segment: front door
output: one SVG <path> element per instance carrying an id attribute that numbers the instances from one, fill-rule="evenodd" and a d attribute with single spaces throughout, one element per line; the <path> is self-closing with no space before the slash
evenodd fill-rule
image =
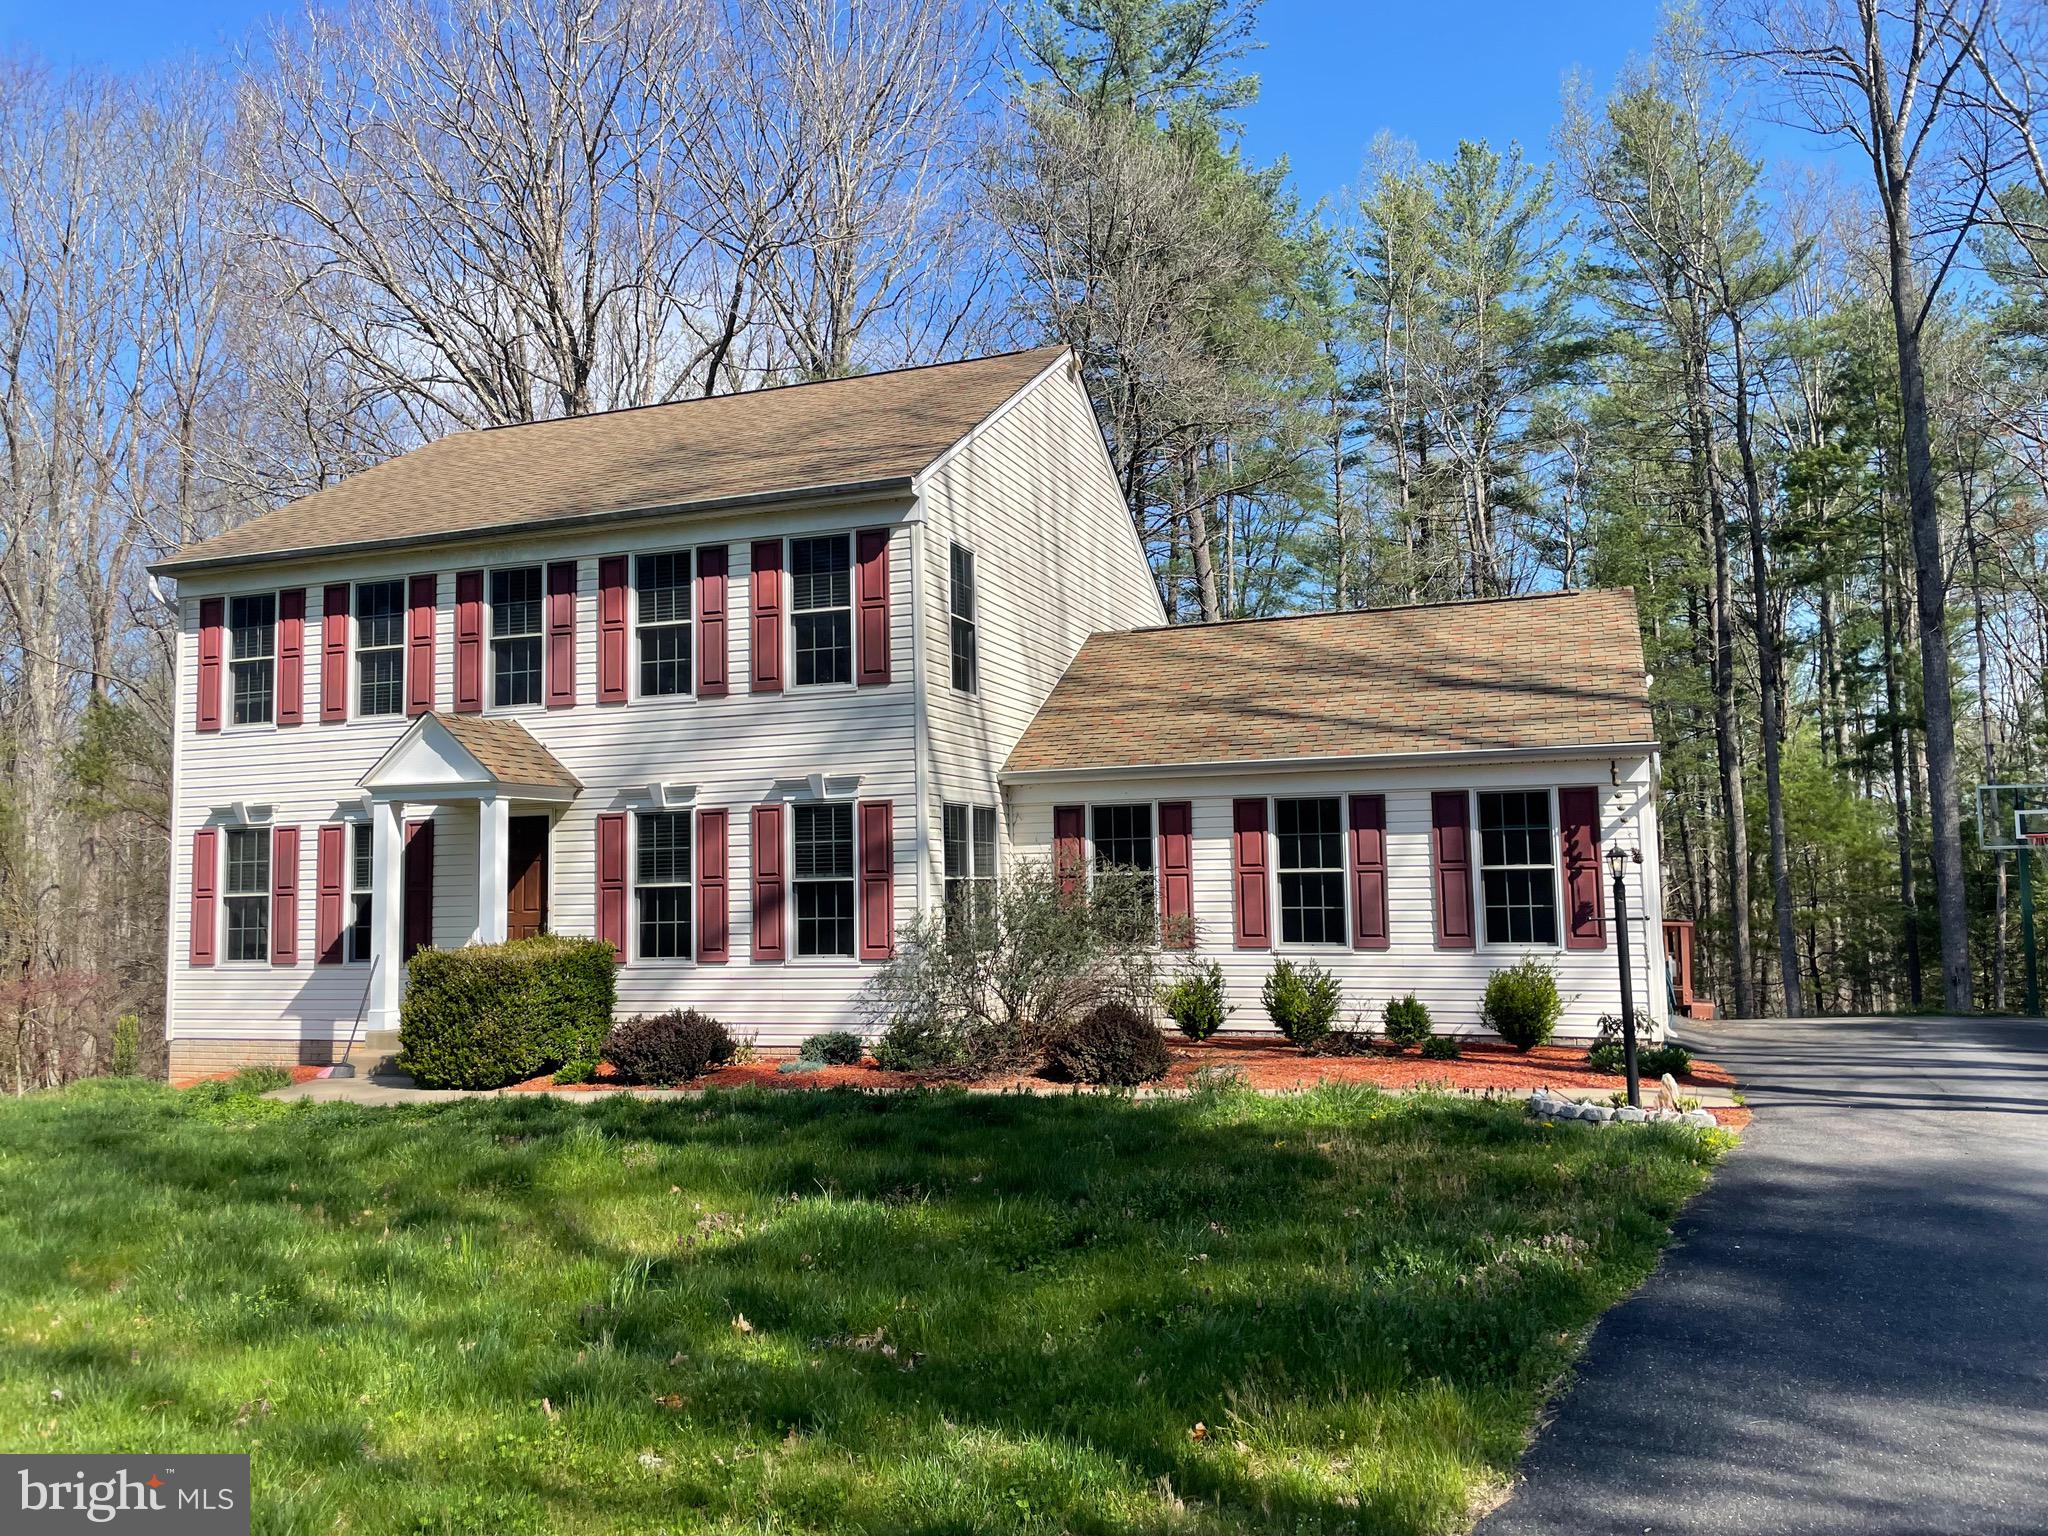
<path id="1" fill-rule="evenodd" d="M 549 817 L 543 816 L 512 816 L 508 822 L 508 864 L 507 937 L 514 940 L 536 936 L 546 928 L 547 913 Z"/>

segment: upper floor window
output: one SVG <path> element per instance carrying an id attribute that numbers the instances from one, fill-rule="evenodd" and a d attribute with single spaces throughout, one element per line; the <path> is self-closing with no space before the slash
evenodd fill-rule
<path id="1" fill-rule="evenodd" d="M 1481 792 L 1477 798 L 1485 940 L 1488 944 L 1557 944 L 1557 922 L 1549 791 Z"/>
<path id="2" fill-rule="evenodd" d="M 490 588 L 491 650 L 494 705 L 501 707 L 539 704 L 542 700 L 542 571 L 539 565 L 492 571 Z"/>
<path id="3" fill-rule="evenodd" d="M 638 955 L 642 958 L 681 959 L 691 956 L 691 818 L 688 812 L 641 813 L 637 816 L 635 885 L 638 904 Z"/>
<path id="4" fill-rule="evenodd" d="M 271 841 L 268 828 L 229 828 L 225 840 L 225 957 L 231 961 L 266 961 L 270 923 Z"/>
<path id="5" fill-rule="evenodd" d="M 951 667 L 953 688 L 972 694 L 978 690 L 978 661 L 974 554 L 956 543 L 951 546 L 949 600 L 951 620 Z"/>
<path id="6" fill-rule="evenodd" d="M 996 812 L 993 806 L 969 806 L 949 803 L 942 806 L 942 822 L 944 869 L 944 898 L 948 912 L 961 910 L 970 900 L 978 911 L 994 891 L 997 872 L 997 833 Z"/>
<path id="7" fill-rule="evenodd" d="M 1281 799 L 1274 804 L 1282 940 L 1287 943 L 1336 944 L 1345 942 L 1344 883 L 1340 800 L 1333 798 Z"/>
<path id="8" fill-rule="evenodd" d="M 853 806 L 845 802 L 801 802 L 793 805 L 794 854 L 792 867 L 798 956 L 853 956 L 855 900 Z"/>
<path id="9" fill-rule="evenodd" d="M 842 534 L 790 540 L 791 597 L 796 685 L 847 684 L 853 680 L 852 564 L 850 536 Z"/>
<path id="10" fill-rule="evenodd" d="M 638 555 L 636 564 L 637 628 L 641 695 L 646 696 L 687 695 L 690 691 L 691 661 L 691 555 L 685 552 Z"/>
<path id="11" fill-rule="evenodd" d="M 347 935 L 347 959 L 352 962 L 368 962 L 371 958 L 373 910 L 373 828 L 370 822 L 360 821 L 351 824 L 350 895 L 351 906 L 350 923 Z"/>
<path id="12" fill-rule="evenodd" d="M 265 723 L 273 720 L 276 601 L 274 593 L 233 597 L 228 608 L 231 637 L 230 666 L 233 694 L 233 721 L 237 724 Z"/>
<path id="13" fill-rule="evenodd" d="M 358 697 L 358 714 L 366 717 L 403 714 L 406 604 L 404 581 L 398 579 L 358 584 L 355 590 Z"/>

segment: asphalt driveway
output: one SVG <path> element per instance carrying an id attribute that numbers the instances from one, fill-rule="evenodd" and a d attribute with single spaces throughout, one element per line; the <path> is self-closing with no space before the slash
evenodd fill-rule
<path id="1" fill-rule="evenodd" d="M 1762 1022 L 1691 1028 L 1687 1042 L 1735 1070 L 1758 1120 L 1707 1191 L 1686 1211 L 1660 1273 L 1599 1325 L 1577 1379 L 1527 1458 L 1515 1496 L 1478 1527 L 1485 1536 L 1537 1533 L 1960 1533 L 2048 1531 L 2048 1023 L 1935 1018 Z"/>

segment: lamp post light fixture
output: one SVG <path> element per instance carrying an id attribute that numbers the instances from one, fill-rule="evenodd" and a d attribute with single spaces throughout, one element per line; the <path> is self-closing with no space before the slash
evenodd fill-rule
<path id="1" fill-rule="evenodd" d="M 1625 849 L 1617 845 L 1609 848 L 1607 858 L 1612 875 L 1620 986 L 1628 1105 L 1640 1108 L 1641 1100 L 1630 953 L 1625 873 L 1630 862 L 1641 865 L 1641 848 Z"/>

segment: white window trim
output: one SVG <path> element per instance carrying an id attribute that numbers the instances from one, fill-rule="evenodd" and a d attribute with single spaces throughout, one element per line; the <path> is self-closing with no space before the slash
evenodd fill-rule
<path id="1" fill-rule="evenodd" d="M 1267 826 L 1266 835 L 1272 950 L 1311 954 L 1352 953 L 1353 918 L 1351 882 L 1347 856 L 1348 824 L 1348 790 L 1267 796 Z M 1339 860 L 1338 867 L 1341 916 L 1339 940 L 1317 942 L 1285 940 L 1281 890 L 1281 870 L 1278 859 L 1279 838 L 1276 807 L 1282 801 L 1335 800 L 1338 807 Z"/>
<path id="2" fill-rule="evenodd" d="M 349 720 L 384 721 L 404 721 L 408 719 L 407 704 L 409 635 L 407 630 L 409 607 L 409 579 L 402 576 L 351 581 L 347 623 L 349 663 Z M 362 587 L 395 584 L 400 588 L 401 631 L 398 645 L 400 694 L 399 707 L 395 712 L 370 714 L 362 711 L 361 661 L 363 652 L 358 594 Z"/>
<path id="3" fill-rule="evenodd" d="M 996 803 L 963 800 L 941 802 L 940 869 L 940 892 L 942 906 L 946 899 L 946 886 L 957 878 L 963 878 L 971 884 L 985 882 L 993 889 L 999 889 L 1001 884 L 1003 825 L 1000 805 Z M 964 877 L 955 877 L 948 874 L 945 867 L 946 846 L 945 811 L 954 809 L 964 810 L 968 819 L 966 844 L 971 873 Z M 973 820 L 976 811 L 989 811 L 994 818 L 995 836 L 991 857 L 995 867 L 984 875 L 976 866 Z"/>
<path id="4" fill-rule="evenodd" d="M 481 622 L 483 712 L 488 715 L 517 716 L 540 714 L 547 710 L 549 627 L 548 561 L 543 560 L 523 560 L 485 567 Z M 496 703 L 496 640 L 501 639 L 523 639 L 529 636 L 498 636 L 494 634 L 493 584 L 496 574 L 529 570 L 538 571 L 540 580 L 538 629 L 533 636 L 540 644 L 540 691 L 538 699 L 531 703 L 500 705 Z"/>
<path id="5" fill-rule="evenodd" d="M 824 695 L 856 691 L 859 685 L 859 567 L 856 529 L 846 528 L 785 535 L 782 554 L 783 628 L 786 674 L 785 691 Z M 849 676 L 845 683 L 798 683 L 797 676 L 796 610 L 794 603 L 793 547 L 796 542 L 836 538 L 844 541 L 848 554 L 848 598 Z M 834 609 L 804 609 L 804 613 L 838 612 Z"/>
<path id="6" fill-rule="evenodd" d="M 630 703 L 654 706 L 694 703 L 698 697 L 699 648 L 703 638 L 697 607 L 700 550 L 703 546 L 683 545 L 633 550 L 628 557 L 628 696 Z M 641 625 L 639 563 L 644 557 L 681 554 L 689 559 L 685 628 L 689 631 L 690 659 L 683 691 L 670 694 L 649 694 L 642 691 L 639 637 Z"/>
<path id="7" fill-rule="evenodd" d="M 1092 889 L 1099 868 L 1094 817 L 1097 809 L 1133 808 L 1144 807 L 1149 811 L 1153 860 L 1151 870 L 1155 911 L 1160 900 L 1159 839 L 1159 801 L 1149 799 L 1113 799 L 1083 802 L 1084 826 L 1083 831 L 1084 861 L 1088 885 Z"/>
<path id="8" fill-rule="evenodd" d="M 1558 785 L 1551 783 L 1512 783 L 1471 788 L 1467 793 L 1471 849 L 1472 895 L 1475 951 L 1522 957 L 1563 955 L 1565 932 L 1564 895 L 1561 884 L 1561 827 L 1558 810 Z M 1491 942 L 1486 935 L 1485 873 L 1479 819 L 1479 797 L 1483 794 L 1539 793 L 1545 793 L 1548 801 L 1549 831 L 1546 841 L 1550 856 L 1551 890 L 1556 941 L 1548 944 L 1537 942 Z"/>
<path id="9" fill-rule="evenodd" d="M 270 969 L 274 958 L 275 931 L 276 849 L 275 828 L 269 825 L 230 825 L 222 826 L 216 856 L 216 927 L 218 951 L 217 964 L 227 968 L 257 970 Z M 261 896 L 264 906 L 264 956 L 259 959 L 238 959 L 229 957 L 228 902 L 232 899 L 251 899 L 256 893 L 231 892 L 228 887 L 229 847 L 233 835 L 237 832 L 259 834 L 265 841 L 268 878 Z"/>
<path id="10" fill-rule="evenodd" d="M 948 546 L 947 579 L 947 605 L 948 679 L 951 690 L 966 697 L 980 697 L 979 598 L 979 571 L 974 550 L 953 539 Z M 964 619 L 973 635 L 973 686 L 962 689 L 953 676 L 955 658 L 953 644 L 954 625 L 964 620 L 954 607 L 957 587 L 954 577 L 953 557 L 955 552 L 965 554 L 970 572 L 970 583 L 974 599 L 975 615 Z"/>
<path id="11" fill-rule="evenodd" d="M 698 879 L 700 868 L 699 829 L 696 807 L 655 806 L 633 809 L 629 814 L 630 833 L 627 850 L 629 903 L 627 957 L 630 963 L 658 966 L 697 966 L 701 936 L 699 932 Z M 638 872 L 638 848 L 642 816 L 671 815 L 683 817 L 688 830 L 688 865 L 685 882 L 656 882 L 647 889 L 684 889 L 687 893 L 690 941 L 687 954 L 676 956 L 655 956 L 641 954 L 640 894 L 643 887 Z"/>
<path id="12" fill-rule="evenodd" d="M 343 963 L 347 965 L 368 966 L 372 955 L 367 952 L 359 957 L 351 953 L 353 946 L 355 897 L 366 893 L 372 900 L 372 916 L 371 947 L 374 948 L 376 891 L 375 882 L 374 835 L 372 850 L 370 885 L 356 887 L 354 847 L 358 828 L 368 830 L 374 825 L 368 818 L 344 819 L 340 824 L 345 828 L 343 854 L 346 873 L 343 883 L 343 928 L 342 933 Z"/>
<path id="13" fill-rule="evenodd" d="M 856 968 L 862 965 L 860 923 L 861 882 L 859 802 L 851 798 L 834 796 L 818 797 L 807 796 L 788 800 L 783 832 L 785 881 L 784 886 L 785 964 L 827 968 Z M 799 880 L 796 874 L 796 807 L 800 805 L 842 805 L 849 806 L 852 843 L 852 874 L 847 882 L 852 888 L 853 947 L 850 954 L 800 954 L 796 891 L 798 884 L 825 884 L 842 882 Z"/>
<path id="14" fill-rule="evenodd" d="M 276 729 L 280 691 L 281 671 L 279 650 L 282 621 L 282 591 L 261 589 L 225 594 L 223 600 L 222 649 L 224 695 L 221 707 L 221 726 L 223 731 L 248 733 Z M 236 659 L 233 654 L 234 605 L 237 600 L 268 595 L 273 599 L 270 659 L 271 665 L 271 716 L 266 720 L 239 722 L 235 720 L 235 675 Z M 304 627 L 302 621 L 301 655 L 303 688 Z"/>

